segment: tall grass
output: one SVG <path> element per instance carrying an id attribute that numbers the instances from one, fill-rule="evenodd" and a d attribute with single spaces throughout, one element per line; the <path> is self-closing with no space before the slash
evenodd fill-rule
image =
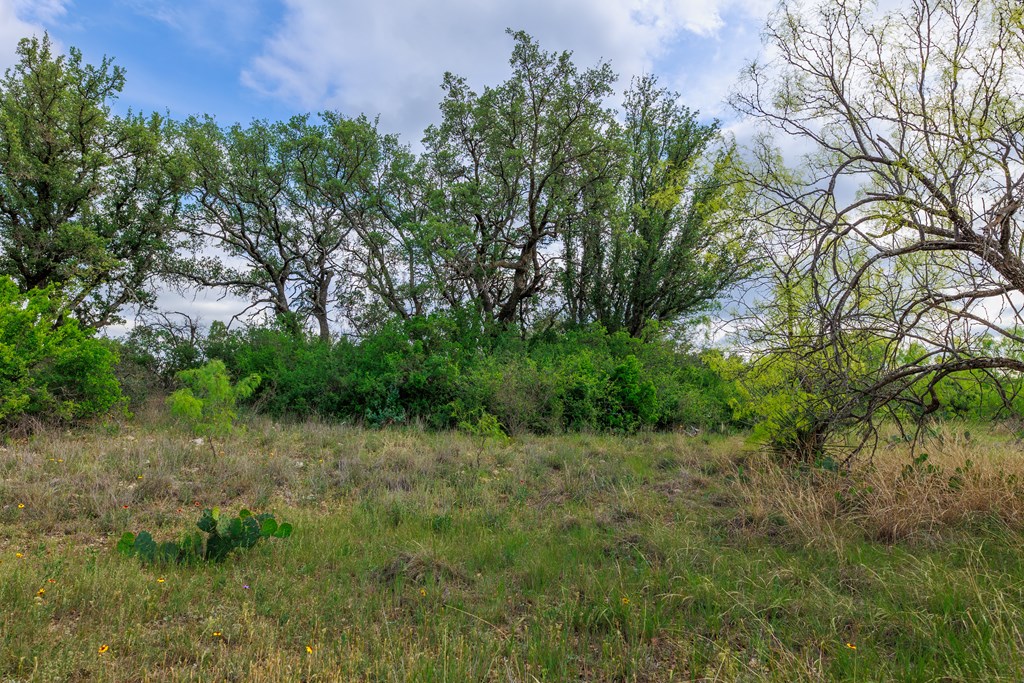
<path id="1" fill-rule="evenodd" d="M 1024 622 L 1024 568 L 1022 564 L 1018 457 L 1004 440 L 959 443 L 952 435 L 928 445 L 929 463 L 943 469 L 901 478 L 910 452 L 894 447 L 849 474 L 781 471 L 746 448 L 741 439 L 676 435 L 522 437 L 500 444 L 452 433 L 426 433 L 411 429 L 373 431 L 314 423 L 285 425 L 257 419 L 215 454 L 157 416 L 145 415 L 136 423 L 73 433 L 46 433 L 6 443 L 0 459 L 0 679 L 44 681 L 406 681 L 646 681 L 1019 680 L 1024 670 L 1020 624 Z M 275 511 L 296 524 L 295 534 L 212 565 L 147 567 L 111 551 L 120 532 L 145 528 L 167 538 L 191 528 L 201 506 Z M 948 481 L 969 457 L 974 463 L 962 486 Z"/>
<path id="2" fill-rule="evenodd" d="M 923 438 L 913 452 L 905 442 L 890 443 L 872 456 L 854 461 L 850 469 L 837 472 L 820 469 L 798 469 L 779 466 L 768 456 L 754 456 L 738 490 L 750 513 L 769 524 L 780 519 L 810 543 L 834 543 L 857 534 L 886 544 L 901 540 L 925 540 L 956 527 L 968 527 L 977 532 L 1005 529 L 1017 532 L 1024 529 L 1024 448 L 1015 438 L 993 438 L 991 433 L 972 436 L 969 429 L 951 422 Z"/>

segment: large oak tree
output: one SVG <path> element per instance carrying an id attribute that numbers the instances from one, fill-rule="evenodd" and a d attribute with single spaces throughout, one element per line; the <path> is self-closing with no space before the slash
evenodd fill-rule
<path id="1" fill-rule="evenodd" d="M 98 66 L 83 63 L 81 52 L 72 47 L 67 55 L 55 55 L 48 36 L 21 40 L 18 49 L 19 62 L 0 80 L 0 272 L 11 276 L 23 291 L 54 285 L 62 291 L 70 311 L 86 325 L 100 327 L 119 321 L 122 308 L 129 304 L 148 305 L 154 301 L 153 275 L 170 251 L 188 171 L 168 145 L 168 124 L 160 115 L 112 115 L 111 106 L 124 85 L 124 71 L 105 58 Z"/>
<path id="2" fill-rule="evenodd" d="M 464 79 L 447 73 L 443 85 L 445 95 L 441 105 L 442 123 L 427 130 L 425 141 L 431 196 L 431 249 L 444 299 L 453 304 L 463 302 L 476 306 L 486 320 L 504 325 L 525 321 L 540 297 L 553 287 L 560 258 L 558 243 L 568 226 L 591 209 L 591 199 L 605 194 L 617 164 L 614 137 L 607 134 L 614 126 L 613 113 L 603 102 L 612 91 L 614 76 L 608 63 L 580 71 L 567 53 L 545 53 L 528 34 L 516 31 L 511 63 L 512 76 L 500 85 L 475 92 Z"/>

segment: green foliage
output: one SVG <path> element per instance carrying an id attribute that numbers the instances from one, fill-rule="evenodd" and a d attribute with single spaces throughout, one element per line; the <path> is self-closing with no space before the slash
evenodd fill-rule
<path id="1" fill-rule="evenodd" d="M 162 324 L 157 325 L 138 320 L 127 337 L 121 340 L 121 354 L 124 361 L 133 363 L 151 374 L 153 383 L 167 387 L 171 387 L 179 371 L 197 368 L 201 363 L 203 350 L 199 344 L 199 332 L 195 323 L 187 318 L 185 323 L 178 325 L 170 324 L 167 315 L 160 315 Z"/>
<path id="2" fill-rule="evenodd" d="M 593 431 L 631 432 L 643 428 L 669 428 L 682 427 L 719 428 L 732 421 L 723 382 L 700 360 L 666 340 L 641 341 L 622 330 L 611 335 L 598 325 L 541 336 L 524 343 L 510 342 L 495 351 L 493 358 L 467 372 L 469 384 L 486 390 L 477 398 L 511 430 L 548 432 L 586 430 Z M 696 410 L 696 394 L 706 398 L 704 409 Z M 719 397 L 711 393 L 710 385 L 723 389 Z"/>
<path id="3" fill-rule="evenodd" d="M 111 106 L 124 85 L 124 72 L 105 57 L 99 65 L 84 64 L 80 50 L 71 47 L 68 55 L 54 55 L 49 37 L 23 39 L 17 47 L 18 61 L 0 80 L 0 273 L 12 276 L 21 291 L 58 285 L 67 299 L 67 309 L 85 325 L 101 327 L 119 320 L 120 310 L 125 304 L 151 304 L 155 298 L 151 288 L 152 275 L 171 249 L 179 202 L 189 174 L 183 160 L 169 148 L 167 122 L 158 115 L 111 115 Z"/>
<path id="4" fill-rule="evenodd" d="M 496 417 L 482 409 L 478 409 L 473 415 L 463 418 L 458 421 L 458 426 L 459 430 L 476 437 L 486 440 L 492 439 L 503 442 L 507 438 Z"/>
<path id="5" fill-rule="evenodd" d="M 511 75 L 505 82 L 476 92 L 464 78 L 445 73 L 439 124 L 428 128 L 423 137 L 430 182 L 427 195 L 432 215 L 429 221 L 431 270 L 441 275 L 435 282 L 446 301 L 460 301 L 476 308 L 485 319 L 505 325 L 525 324 L 524 314 L 533 309 L 555 278 L 557 259 L 546 256 L 546 248 L 554 247 L 566 228 L 590 211 L 601 212 L 616 165 L 615 139 L 606 133 L 614 123 L 614 114 L 605 102 L 616 76 L 607 62 L 582 71 L 573 63 L 570 52 L 546 53 L 527 33 L 508 31 L 515 41 L 510 61 Z"/>
<path id="6" fill-rule="evenodd" d="M 280 523 L 269 513 L 254 514 L 243 508 L 236 517 L 223 516 L 216 506 L 203 512 L 197 523 L 197 528 L 207 536 L 194 532 L 183 535 L 178 541 L 156 542 L 148 531 L 140 531 L 137 535 L 126 531 L 116 544 L 116 551 L 124 555 L 136 557 L 145 564 L 188 563 L 198 561 L 222 561 L 235 549 L 251 548 L 263 540 L 271 538 L 286 538 L 291 535 L 293 529 L 290 523 Z"/>
<path id="7" fill-rule="evenodd" d="M 265 327 L 230 333 L 217 327 L 207 342 L 206 354 L 225 363 L 233 376 L 257 374 L 265 379 L 252 399 L 271 414 L 298 417 L 316 416 L 360 422 L 371 426 L 420 421 L 433 428 L 477 428 L 482 420 L 506 433 L 581 431 L 633 432 L 645 428 L 695 427 L 718 430 L 735 423 L 732 406 L 741 399 L 734 382 L 723 380 L 711 365 L 667 340 L 632 338 L 625 330 L 610 334 L 599 326 L 550 332 L 527 339 L 510 332 L 485 335 L 481 324 L 446 314 L 393 322 L 358 342 L 342 340 L 332 344 Z"/>
<path id="8" fill-rule="evenodd" d="M 658 416 L 658 405 L 655 387 L 652 382 L 643 378 L 643 367 L 635 355 L 629 355 L 620 363 L 614 367 L 609 377 L 608 405 L 607 418 L 609 427 L 616 431 L 632 432 L 642 426 L 654 424 Z"/>
<path id="9" fill-rule="evenodd" d="M 679 95 L 658 87 L 655 76 L 637 78 L 625 94 L 625 121 L 608 132 L 621 143 L 616 147 L 619 170 L 602 197 L 594 193 L 595 206 L 566 229 L 561 283 L 569 318 L 578 324 L 597 320 L 611 331 L 626 329 L 632 336 L 640 336 L 651 322 L 673 323 L 711 309 L 722 290 L 746 276 L 751 240 L 744 228 L 745 185 L 738 180 L 741 165 L 734 148 L 720 137 L 718 123 L 701 124 L 696 113 L 679 104 Z"/>
<path id="10" fill-rule="evenodd" d="M 727 372 L 726 376 L 737 380 L 745 395 L 744 399 L 735 403 L 735 418 L 753 425 L 752 439 L 765 445 L 783 460 L 814 463 L 824 458 L 831 438 L 835 436 L 840 426 L 829 421 L 836 413 L 835 402 L 844 398 L 833 392 L 828 385 L 828 375 L 823 364 L 816 364 L 817 356 L 802 356 L 793 352 L 774 354 L 760 358 L 746 365 L 734 364 Z"/>
<path id="11" fill-rule="evenodd" d="M 195 368 L 202 364 L 201 330 L 196 322 L 184 316 L 182 321 L 177 321 L 165 314 L 136 319 L 135 324 L 127 337 L 106 340 L 116 352 L 119 360 L 114 372 L 131 408 L 143 407 L 152 398 L 174 387 L 177 373 L 183 370 Z"/>
<path id="12" fill-rule="evenodd" d="M 738 417 L 754 424 L 754 439 L 766 445 L 783 460 L 811 464 L 824 459 L 828 445 L 848 423 L 847 418 L 854 406 L 849 388 L 865 382 L 879 367 L 872 339 L 851 339 L 843 364 L 825 352 L 820 343 L 819 327 L 814 312 L 814 283 L 788 273 L 775 273 L 771 301 L 763 305 L 757 330 L 750 333 L 755 347 L 764 345 L 749 363 L 723 365 L 722 369 L 729 377 L 738 381 L 747 398 L 736 406 Z"/>
<path id="13" fill-rule="evenodd" d="M 293 334 L 298 334 L 307 318 L 316 321 L 320 338 L 328 341 L 337 273 L 349 270 L 344 247 L 355 230 L 361 242 L 373 243 L 369 260 L 379 253 L 378 239 L 372 224 L 380 191 L 372 181 L 382 175 L 388 153 L 397 153 L 395 140 L 378 132 L 376 123 L 363 116 L 351 119 L 334 112 L 324 112 L 317 123 L 308 114 L 277 122 L 255 121 L 246 126 L 221 127 L 212 117 L 190 118 L 178 127 L 178 140 L 194 168 L 193 198 L 183 222 L 197 252 L 204 245 L 214 246 L 224 257 L 182 255 L 174 264 L 175 274 L 193 284 L 221 288 L 251 299 L 254 305 L 266 305 Z"/>
<path id="14" fill-rule="evenodd" d="M 226 436 L 232 432 L 237 414 L 235 409 L 238 400 L 250 397 L 261 382 L 259 374 L 252 374 L 232 385 L 224 363 L 219 360 L 212 360 L 202 367 L 178 372 L 178 379 L 187 386 L 173 393 L 168 400 L 173 415 L 189 424 L 197 434 L 211 436 Z"/>
<path id="15" fill-rule="evenodd" d="M 19 293 L 17 285 L 8 278 L 0 276 L 0 424 L 10 425 L 23 416 L 64 421 L 75 421 L 106 414 L 124 403 L 113 369 L 118 358 L 108 345 L 64 315 L 64 301 L 50 289 Z"/>

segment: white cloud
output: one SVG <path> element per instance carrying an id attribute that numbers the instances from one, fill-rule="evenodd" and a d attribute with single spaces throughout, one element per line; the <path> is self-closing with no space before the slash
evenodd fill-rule
<path id="1" fill-rule="evenodd" d="M 502 33 L 506 27 L 527 30 L 548 50 L 572 50 L 582 67 L 607 58 L 624 78 L 649 71 L 678 38 L 713 38 L 724 26 L 723 14 L 730 11 L 763 18 L 771 0 L 522 0 L 517 3 L 470 0 L 391 0 L 376 2 L 321 0 L 287 0 L 284 20 L 241 76 L 245 85 L 304 109 L 338 108 L 347 113 L 380 114 L 385 128 L 402 132 L 407 139 L 417 139 L 424 125 L 434 119 L 442 74 L 447 70 L 466 76 L 473 85 L 494 84 L 507 76 L 511 41 Z M 731 83 L 735 75 L 734 63 L 728 62 L 729 73 L 718 75 Z M 702 74 L 699 83 L 707 84 L 716 76 Z"/>
<path id="2" fill-rule="evenodd" d="M 64 0 L 0 0 L 0 73 L 16 63 L 16 49 L 20 38 L 42 34 L 45 29 L 43 24 L 58 19 L 66 12 Z"/>
<path id="3" fill-rule="evenodd" d="M 55 21 L 66 14 L 68 0 L 13 0 L 13 4 L 17 14 L 25 20 L 46 23 Z"/>

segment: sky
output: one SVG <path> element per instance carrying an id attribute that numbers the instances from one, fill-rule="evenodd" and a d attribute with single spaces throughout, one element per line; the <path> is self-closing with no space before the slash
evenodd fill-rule
<path id="1" fill-rule="evenodd" d="M 436 121 L 442 76 L 447 70 L 466 77 L 475 88 L 500 83 L 507 75 L 512 42 L 505 29 L 525 29 L 547 50 L 572 50 L 580 67 L 610 60 L 624 87 L 633 75 L 652 72 L 706 118 L 730 118 L 724 100 L 742 66 L 759 52 L 761 26 L 774 2 L 770 0 L 451 0 L 175 0 L 0 0 L 0 70 L 12 65 L 19 38 L 47 31 L 60 47 L 77 46 L 92 63 L 107 55 L 127 70 L 127 83 L 117 108 L 169 112 L 175 119 L 208 112 L 225 124 L 257 118 L 282 119 L 298 113 L 335 109 L 347 115 L 379 115 L 382 129 L 416 145 L 426 125 Z"/>
<path id="2" fill-rule="evenodd" d="M 548 51 L 571 50 L 580 68 L 610 60 L 623 90 L 633 75 L 653 73 L 705 119 L 719 118 L 728 125 L 733 115 L 724 101 L 743 66 L 759 53 L 761 28 L 775 0 L 333 0 L 0 0 L 0 72 L 13 64 L 20 38 L 47 32 L 61 50 L 77 46 L 87 62 L 98 63 L 106 54 L 126 70 L 126 86 L 114 109 L 168 113 L 174 118 L 210 113 L 223 125 L 260 119 L 281 120 L 300 113 L 337 110 L 346 115 L 380 116 L 381 131 L 398 134 L 416 149 L 425 127 L 437 121 L 443 73 L 449 71 L 465 77 L 474 88 L 501 83 L 508 75 L 512 41 L 505 29 L 526 30 Z M 164 290 L 157 305 L 164 310 L 183 310 L 206 321 L 228 319 L 246 305 L 240 300 L 209 293 L 186 297 Z"/>

